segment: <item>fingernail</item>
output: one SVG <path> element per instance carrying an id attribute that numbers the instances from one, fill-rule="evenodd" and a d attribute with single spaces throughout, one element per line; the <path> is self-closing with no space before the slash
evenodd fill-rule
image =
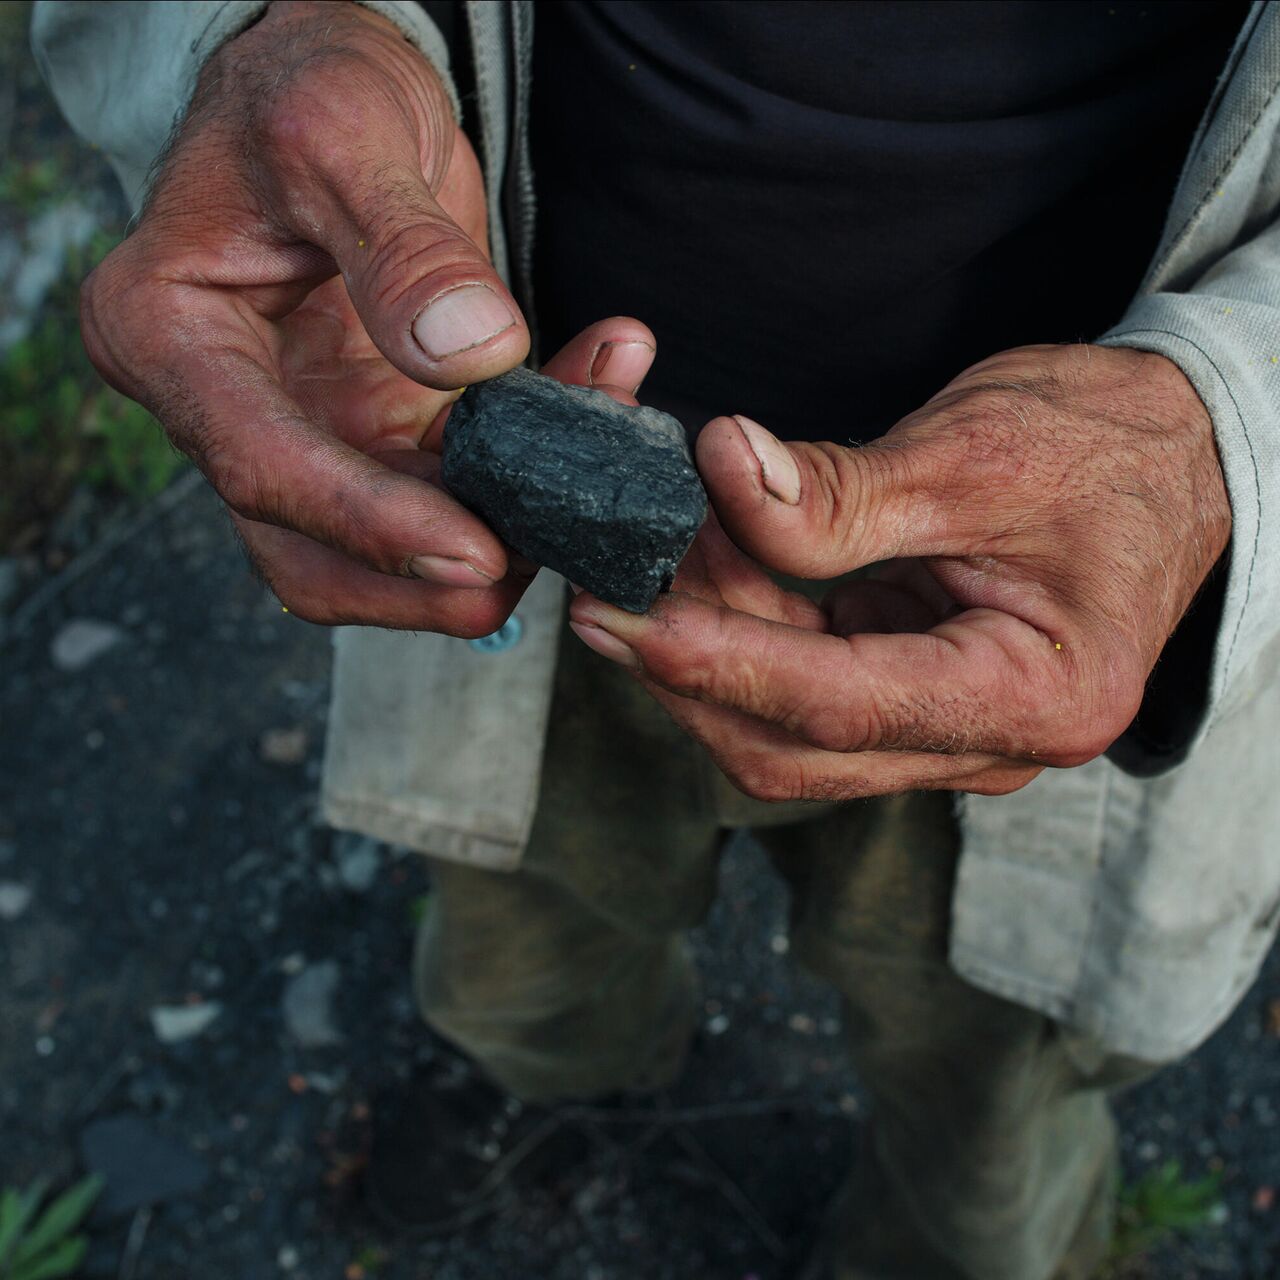
<path id="1" fill-rule="evenodd" d="M 480 588 L 494 586 L 495 579 L 463 560 L 435 555 L 425 555 L 411 558 L 407 565 L 415 576 L 439 585 L 463 588 Z"/>
<path id="2" fill-rule="evenodd" d="M 486 285 L 470 285 L 452 288 L 435 299 L 414 319 L 412 331 L 415 338 L 430 358 L 439 360 L 479 346 L 513 326 L 516 321 L 505 301 Z"/>
<path id="3" fill-rule="evenodd" d="M 575 597 L 583 593 L 584 588 L 577 584 L 572 582 L 568 582 L 572 592 Z"/>
<path id="4" fill-rule="evenodd" d="M 655 351 L 653 345 L 637 340 L 630 341 L 608 342 L 601 345 L 594 358 L 588 378 L 588 384 L 593 387 L 604 383 L 629 390 L 635 394 L 651 366 Z"/>
<path id="5" fill-rule="evenodd" d="M 799 469 L 789 450 L 761 425 L 741 415 L 734 415 L 734 419 L 760 464 L 764 486 L 770 494 L 789 505 L 795 505 L 800 501 L 801 481 Z"/>
<path id="6" fill-rule="evenodd" d="M 639 670 L 640 664 L 634 651 L 622 641 L 598 627 L 570 620 L 570 627 L 579 638 L 590 648 L 608 660 L 630 668 Z"/>

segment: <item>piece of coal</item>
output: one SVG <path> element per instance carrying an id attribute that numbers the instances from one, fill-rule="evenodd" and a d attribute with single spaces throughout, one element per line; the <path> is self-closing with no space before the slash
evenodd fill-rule
<path id="1" fill-rule="evenodd" d="M 471 386 L 453 406 L 444 432 L 443 479 L 445 486 L 517 552 L 556 571 L 603 600 L 633 612 L 644 612 L 667 586 L 705 517 L 706 495 L 690 457 L 684 430 L 676 419 L 653 408 L 624 406 L 600 391 L 568 386 L 523 368 Z"/>

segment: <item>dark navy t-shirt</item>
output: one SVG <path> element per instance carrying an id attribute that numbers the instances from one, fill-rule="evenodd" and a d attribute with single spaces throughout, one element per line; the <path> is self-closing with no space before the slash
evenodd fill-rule
<path id="1" fill-rule="evenodd" d="M 723 412 L 746 412 L 785 438 L 866 439 L 879 435 L 974 360 L 1015 344 L 1092 339 L 1120 317 L 1148 265 L 1189 142 L 1247 8 L 1243 3 L 1156 3 L 1151 0 L 895 3 L 540 0 L 536 11 L 532 138 L 539 206 L 535 297 L 546 353 L 588 323 L 614 313 L 636 314 L 655 330 L 660 354 L 644 396 L 693 420 Z"/>

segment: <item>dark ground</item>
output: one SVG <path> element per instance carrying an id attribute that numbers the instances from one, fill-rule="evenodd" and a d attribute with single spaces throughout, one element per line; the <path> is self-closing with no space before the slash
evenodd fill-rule
<path id="1" fill-rule="evenodd" d="M 593 1153 L 550 1189 L 523 1188 L 520 1168 L 506 1184 L 497 1216 L 451 1238 L 416 1246 L 381 1233 L 360 1203 L 357 1172 L 375 1091 L 421 1062 L 464 1071 L 415 1019 L 406 978 L 414 903 L 429 888 L 419 859 L 323 830 L 313 807 L 327 701 L 328 635 L 291 618 L 246 572 L 215 501 L 202 488 L 99 562 L 0 650 L 0 887 L 0 943 L 0 1183 L 78 1173 L 80 1136 L 100 1118 L 130 1114 L 189 1154 L 157 1205 L 95 1222 L 87 1275 L 144 1279 L 265 1280 L 268 1276 L 482 1280 L 782 1280 L 840 1177 L 864 1101 L 842 1065 L 831 997 L 786 965 L 783 893 L 745 840 L 729 852 L 721 899 L 697 941 L 707 981 L 707 1032 L 687 1078 L 660 1109 L 587 1125 Z M 1196 1055 L 1121 1102 L 1129 1175 L 1178 1156 L 1190 1173 L 1222 1167 L 1226 1214 L 1193 1241 L 1172 1244 L 1125 1274 L 1164 1278 L 1280 1276 L 1280 1210 L 1269 1207 L 1280 1173 L 1276 1120 L 1280 1099 L 1280 964 L 1274 959 L 1235 1017 Z M 282 1019 L 282 991 L 298 973 L 329 961 L 340 974 L 332 1015 L 342 1042 L 303 1050 Z M 54 665 L 52 643 L 71 619 L 97 619 L 120 629 L 117 644 L 77 672 Z M 152 1009 L 215 1003 L 222 1011 L 200 1035 L 174 1044 L 158 1039 Z M 204 1175 L 203 1190 L 177 1194 L 180 1175 Z"/>

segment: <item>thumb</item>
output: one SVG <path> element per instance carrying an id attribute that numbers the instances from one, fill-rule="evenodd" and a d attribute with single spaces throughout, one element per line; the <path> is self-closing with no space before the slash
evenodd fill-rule
<path id="1" fill-rule="evenodd" d="M 347 199 L 347 233 L 329 249 L 342 270 L 354 305 L 370 337 L 392 363 L 413 379 L 438 389 L 452 389 L 499 374 L 522 363 L 529 351 L 531 335 L 514 299 L 480 247 L 437 202 L 414 164 L 393 184 L 376 218 L 365 214 L 365 191 L 350 189 Z M 446 184 L 466 202 L 479 204 L 479 216 L 465 219 L 483 226 L 483 182 L 474 154 L 459 132 Z M 384 191 L 385 169 L 377 185 Z"/>
<path id="2" fill-rule="evenodd" d="M 451 120 L 433 129 L 435 154 L 449 157 L 437 197 L 426 179 L 420 146 L 411 130 L 351 104 L 343 114 L 310 95 L 268 135 L 287 219 L 301 237 L 325 250 L 341 271 L 351 300 L 370 338 L 393 365 L 418 382 L 444 391 L 497 375 L 523 362 L 531 339 L 518 305 L 481 248 L 486 220 L 483 176 L 473 150 Z"/>
<path id="3" fill-rule="evenodd" d="M 697 465 L 721 525 L 743 551 L 770 569 L 807 579 L 829 579 L 882 560 L 948 553 L 952 532 L 944 503 L 937 500 L 928 481 L 930 456 L 923 445 L 896 441 L 851 448 L 829 443 L 781 442 L 763 426 L 740 415 L 713 419 L 699 434 L 696 447 Z"/>

